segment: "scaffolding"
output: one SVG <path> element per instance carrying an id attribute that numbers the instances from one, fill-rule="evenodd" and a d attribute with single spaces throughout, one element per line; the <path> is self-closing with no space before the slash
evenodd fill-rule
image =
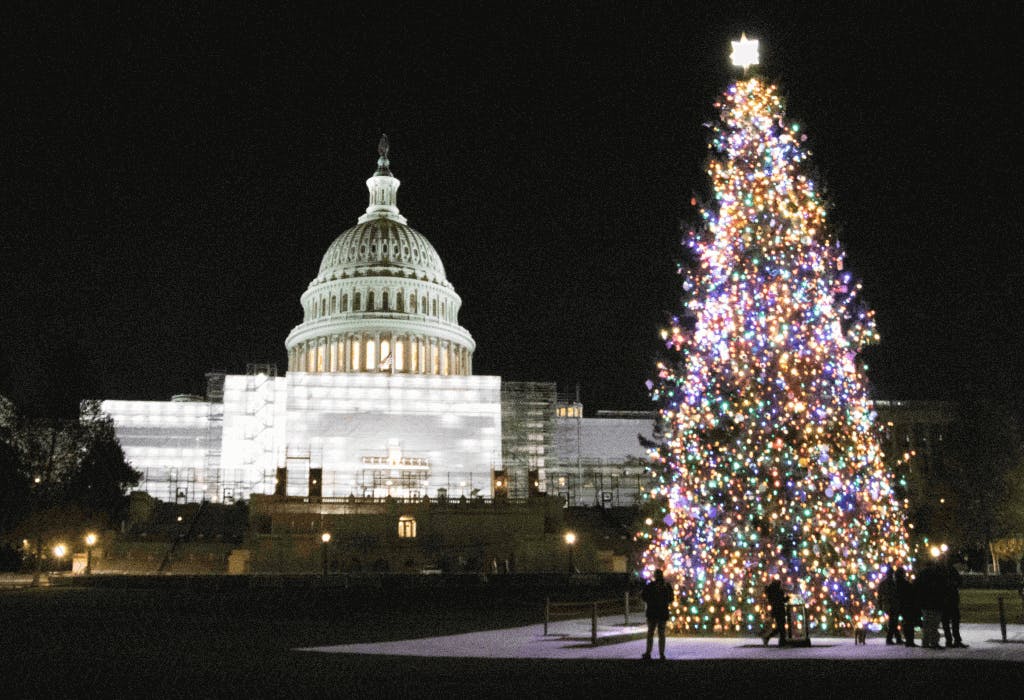
<path id="1" fill-rule="evenodd" d="M 548 469 L 548 493 L 559 496 L 567 505 L 609 507 L 639 506 L 645 492 L 649 491 L 652 481 L 644 459 L 637 457 L 620 460 L 611 460 L 573 457 L 567 460 L 562 460 Z"/>
<path id="2" fill-rule="evenodd" d="M 205 489 L 202 500 L 219 500 L 225 503 L 234 502 L 234 493 L 229 494 L 227 489 L 222 490 L 221 466 L 222 460 L 222 445 L 224 410 L 224 386 L 226 373 L 222 371 L 211 371 L 206 374 L 207 386 L 206 396 L 207 408 L 207 430 L 204 460 L 204 475 Z"/>
<path id="3" fill-rule="evenodd" d="M 236 496 L 240 493 L 267 493 L 274 482 L 276 397 L 277 366 L 271 363 L 248 363 L 246 369 L 246 379 L 244 401 L 244 412 L 246 417 L 245 438 L 247 445 L 243 460 L 243 473 L 248 475 L 259 474 L 255 480 L 233 483 L 225 486 L 225 492 Z"/>
<path id="4" fill-rule="evenodd" d="M 503 382 L 501 389 L 502 421 L 502 459 L 503 471 L 508 481 L 508 496 L 514 499 L 526 498 L 531 490 L 531 481 L 535 484 L 532 488 L 539 492 L 545 490 L 545 467 L 554 460 L 554 443 L 556 408 L 556 384 L 543 382 Z"/>

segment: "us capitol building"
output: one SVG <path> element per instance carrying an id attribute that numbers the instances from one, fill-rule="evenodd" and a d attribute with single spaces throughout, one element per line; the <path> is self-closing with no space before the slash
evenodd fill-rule
<path id="1" fill-rule="evenodd" d="M 390 172 L 387 137 L 381 138 L 376 172 L 368 179 L 369 205 L 364 213 L 328 247 L 317 273 L 300 299 L 303 316 L 285 340 L 289 365 L 283 377 L 272 364 L 250 364 L 245 374 L 209 373 L 206 396 L 177 395 L 169 401 L 102 401 L 102 409 L 112 417 L 127 458 L 144 476 L 139 488 L 164 502 L 231 502 L 261 495 L 319 498 L 485 498 L 501 495 L 517 498 L 544 492 L 561 495 L 567 504 L 635 504 L 641 490 L 643 452 L 636 434 L 651 435 L 654 414 L 620 414 L 584 419 L 578 399 L 559 399 L 554 384 L 502 382 L 501 377 L 473 375 L 474 338 L 457 320 L 462 301 L 447 278 L 443 262 L 427 238 L 410 226 L 396 204 L 399 180 Z"/>

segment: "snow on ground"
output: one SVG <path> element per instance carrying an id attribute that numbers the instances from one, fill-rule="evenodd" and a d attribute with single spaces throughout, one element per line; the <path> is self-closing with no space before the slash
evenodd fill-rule
<path id="1" fill-rule="evenodd" d="M 328 653 L 432 657 L 547 659 L 637 659 L 644 650 L 645 625 L 623 625 L 622 616 L 600 618 L 598 622 L 598 644 L 591 645 L 591 620 L 570 620 L 549 624 L 549 635 L 544 636 L 542 625 L 409 640 L 302 648 L 297 650 Z M 769 660 L 780 659 L 830 659 L 843 660 L 904 659 L 908 660 L 937 658 L 1024 661 L 1024 625 L 1008 625 L 1008 643 L 1002 643 L 998 624 L 965 624 L 960 627 L 963 640 L 970 648 L 936 650 L 885 644 L 884 638 L 869 637 L 865 645 L 855 645 L 852 638 L 812 637 L 811 648 L 780 648 L 776 642 L 765 648 L 757 637 L 668 637 L 666 654 L 670 660 L 729 659 Z"/>

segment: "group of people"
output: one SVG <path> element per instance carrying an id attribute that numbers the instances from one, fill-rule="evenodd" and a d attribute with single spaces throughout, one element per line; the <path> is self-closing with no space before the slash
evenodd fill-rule
<path id="1" fill-rule="evenodd" d="M 945 558 L 928 561 L 912 581 L 902 567 L 890 567 L 878 587 L 878 606 L 887 614 L 886 644 L 903 644 L 910 647 L 918 646 L 914 640 L 914 629 L 921 627 L 921 646 L 932 649 L 951 648 L 965 648 L 960 633 L 960 589 L 962 578 L 959 571 Z M 939 627 L 940 623 L 945 637 L 945 647 L 940 645 Z"/>
<path id="2" fill-rule="evenodd" d="M 663 570 L 654 570 L 653 578 L 645 584 L 641 596 L 646 604 L 647 633 L 646 642 L 646 649 L 641 658 L 647 660 L 651 659 L 655 631 L 658 636 L 658 644 L 659 658 L 665 659 L 665 639 L 666 625 L 670 616 L 669 610 L 675 596 L 673 589 L 664 579 Z M 786 594 L 779 580 L 775 579 L 766 587 L 765 591 L 773 621 L 771 629 L 762 638 L 766 646 L 773 635 L 778 634 L 780 645 L 785 643 L 786 603 Z"/>
<path id="3" fill-rule="evenodd" d="M 946 557 L 927 562 L 912 581 L 902 567 L 889 567 L 878 587 L 878 607 L 887 614 L 886 645 L 901 644 L 910 647 L 919 646 L 914 642 L 915 628 L 921 628 L 921 646 L 932 649 L 953 648 L 966 648 L 960 633 L 960 592 L 963 577 Z M 660 658 L 665 659 L 665 630 L 674 596 L 673 588 L 665 581 L 662 570 L 656 570 L 652 579 L 644 586 L 642 597 L 646 604 L 646 615 L 648 626 L 644 659 L 651 659 L 654 635 L 658 633 L 658 649 Z M 786 595 L 780 581 L 775 579 L 765 589 L 773 624 L 761 637 L 766 646 L 773 635 L 778 634 L 780 644 L 784 643 Z M 945 647 L 940 645 L 939 624 L 945 636 Z"/>

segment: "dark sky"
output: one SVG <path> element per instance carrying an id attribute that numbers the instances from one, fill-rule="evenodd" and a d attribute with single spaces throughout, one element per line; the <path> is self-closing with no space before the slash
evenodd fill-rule
<path id="1" fill-rule="evenodd" d="M 1018 3 L 971 3 L 971 9 L 946 9 L 947 3 L 833 3 L 622 3 L 467 4 L 451 11 L 364 3 L 323 3 L 330 10 L 219 9 L 215 4 L 59 3 L 44 11 L 32 3 L 2 10 L 5 125 L 0 136 L 5 173 L 0 220 L 0 392 L 41 404 L 83 393 L 106 398 L 166 399 L 175 392 L 201 392 L 209 368 L 240 372 L 253 360 L 285 364 L 284 338 L 302 318 L 298 301 L 330 243 L 364 211 L 380 131 L 389 133 L 402 213 L 435 245 L 464 304 L 459 320 L 476 338 L 475 372 L 580 387 L 587 409 L 650 407 L 643 385 L 659 352 L 658 329 L 677 301 L 680 222 L 694 220 L 689 198 L 709 191 L 703 170 L 712 104 L 731 78 L 728 42 L 743 31 L 762 40 L 763 72 L 783 87 L 790 115 L 804 126 L 847 258 L 879 320 L 882 344 L 868 355 L 876 396 L 887 398 L 954 398 L 971 386 L 991 386 L 1019 398 L 1023 393 L 1021 118 L 1022 9 Z"/>

